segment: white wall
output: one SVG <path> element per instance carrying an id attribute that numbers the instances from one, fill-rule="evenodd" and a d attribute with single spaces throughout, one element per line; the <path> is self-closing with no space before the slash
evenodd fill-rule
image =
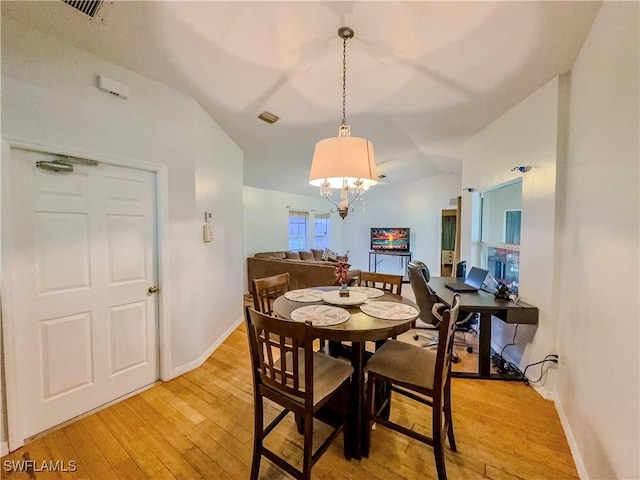
<path id="1" fill-rule="evenodd" d="M 242 238 L 244 238 L 242 197 L 243 187 L 242 153 L 226 134 L 198 105 L 194 104 L 194 121 L 191 127 L 195 165 L 195 227 L 188 232 L 196 241 L 190 268 L 195 264 L 199 266 L 196 272 L 198 285 L 196 318 L 199 323 L 198 330 L 199 352 L 209 352 L 213 342 L 217 343 L 229 334 L 230 322 L 242 315 L 241 293 L 243 275 L 238 270 L 244 255 Z M 214 229 L 214 243 L 203 243 L 201 229 L 205 211 L 212 213 L 211 225 Z M 187 283 L 193 286 L 194 279 Z M 180 324 L 179 328 L 184 328 L 184 324 Z"/>
<path id="2" fill-rule="evenodd" d="M 441 210 L 451 208 L 449 200 L 458 196 L 461 190 L 459 175 L 438 175 L 397 186 L 389 185 L 372 187 L 365 195 L 365 210 L 363 214 L 360 202 L 355 203 L 355 209 L 343 220 L 336 214 L 331 214 L 331 249 L 343 253 L 349 250 L 349 260 L 352 268 L 369 270 L 370 227 L 411 227 L 411 247 L 414 259 L 423 260 L 435 275 L 439 275 L 440 253 Z M 295 209 L 308 210 L 315 209 L 320 213 L 329 211 L 331 206 L 324 198 L 294 195 L 244 186 L 245 226 L 245 255 L 249 256 L 262 251 L 286 250 L 288 243 L 288 205 Z M 391 273 L 402 273 L 397 258 L 380 256 L 379 271 L 387 271 Z M 246 268 L 245 264 L 245 289 L 246 285 Z"/>
<path id="3" fill-rule="evenodd" d="M 470 260 L 472 264 L 480 264 L 478 243 L 469 239 L 477 239 L 477 232 L 472 232 L 473 211 L 478 209 L 480 191 L 505 183 L 517 177 L 522 176 L 522 219 L 519 293 L 523 300 L 539 308 L 539 327 L 519 326 L 516 341 L 517 345 L 505 351 L 505 356 L 523 364 L 543 359 L 545 355 L 558 353 L 557 349 L 558 317 L 553 310 L 554 282 L 554 258 L 556 171 L 558 134 L 558 105 L 560 93 L 560 79 L 555 78 L 463 144 L 464 157 L 462 185 L 476 189 L 476 193 L 463 195 L 462 258 Z M 499 349 L 513 339 L 515 327 L 494 319 L 493 344 Z M 551 391 L 555 391 L 555 371 L 550 370 L 544 387 Z M 524 174 L 510 171 L 514 166 L 530 166 L 530 170 Z"/>
<path id="4" fill-rule="evenodd" d="M 462 185 L 480 190 L 512 179 L 511 167 L 518 165 L 534 167 L 523 176 L 521 275 L 521 292 L 525 299 L 540 308 L 540 323 L 522 363 L 539 359 L 549 352 L 560 354 L 555 386 L 553 375 L 544 387 L 553 393 L 581 478 L 606 479 L 640 479 L 640 398 L 638 380 L 640 375 L 639 268 L 639 93 L 638 3 L 604 2 L 571 74 L 554 79 L 466 143 Z M 463 256 L 476 256 L 471 218 L 464 213 L 477 207 L 477 193 L 463 201 Z M 512 331 L 504 328 L 492 339 L 499 345 L 509 342 Z"/>
<path id="5" fill-rule="evenodd" d="M 193 99 L 163 85 L 19 24 L 4 15 L 2 22 L 2 139 L 18 139 L 102 159 L 109 158 L 166 167 L 168 172 L 167 221 L 168 273 L 169 285 L 160 285 L 169 312 L 164 312 L 169 323 L 170 341 L 163 354 L 169 356 L 163 373 L 166 379 L 197 365 L 242 314 L 242 244 L 243 232 L 242 209 L 242 152 Z M 125 101 L 96 89 L 95 74 L 101 74 L 127 84 L 132 96 Z M 214 243 L 204 245 L 201 240 L 205 209 L 212 212 L 216 235 Z M 2 157 L 3 169 L 8 159 Z"/>
<path id="6" fill-rule="evenodd" d="M 557 395 L 563 419 L 581 461 L 579 465 L 582 478 L 599 479 L 640 479 L 639 311 L 639 143 L 639 10 L 638 2 L 604 2 L 572 71 L 569 125 L 569 145 L 559 212 L 559 292 L 561 300 L 557 314 L 562 320 L 559 336 L 560 363 Z"/>
<path id="7" fill-rule="evenodd" d="M 319 195 L 314 197 L 286 193 L 245 186 L 243 190 L 245 225 L 244 252 L 246 258 L 259 252 L 276 251 L 288 251 L 288 227 L 289 207 L 293 210 L 308 211 L 310 215 L 330 212 L 332 205 Z M 339 252 L 343 252 L 342 233 L 343 222 L 336 212 L 330 216 L 330 237 L 329 248 Z M 247 284 L 246 260 L 244 266 L 244 282 L 245 291 L 248 291 Z"/>
<path id="8" fill-rule="evenodd" d="M 370 227 L 410 227 L 410 247 L 413 254 L 413 259 L 423 261 L 435 277 L 440 275 L 441 215 L 442 209 L 457 208 L 450 205 L 450 200 L 460 195 L 461 189 L 460 176 L 440 174 L 420 179 L 401 185 L 382 185 L 373 187 L 365 193 L 365 214 L 358 205 L 354 212 L 350 213 L 344 221 L 343 249 L 350 251 L 349 259 L 354 268 L 369 270 Z M 378 256 L 378 271 L 389 273 L 402 273 L 398 258 L 387 256 Z"/>

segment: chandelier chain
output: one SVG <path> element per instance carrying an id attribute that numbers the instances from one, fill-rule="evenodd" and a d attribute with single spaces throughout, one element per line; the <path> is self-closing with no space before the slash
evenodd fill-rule
<path id="1" fill-rule="evenodd" d="M 347 38 L 346 35 L 343 39 L 343 77 L 342 100 L 342 118 L 341 125 L 346 125 L 346 46 Z"/>

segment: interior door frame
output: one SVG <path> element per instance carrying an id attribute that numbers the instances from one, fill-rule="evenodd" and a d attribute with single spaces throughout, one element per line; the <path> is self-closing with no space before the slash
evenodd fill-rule
<path id="1" fill-rule="evenodd" d="M 157 269 L 158 283 L 161 287 L 158 299 L 158 354 L 160 379 L 166 382 L 170 377 L 171 355 L 171 330 L 169 321 L 170 303 L 170 294 L 168 216 L 168 166 L 122 158 L 118 158 L 84 151 L 80 151 L 57 145 L 39 143 L 33 140 L 2 136 L 0 174 L 0 261 L 1 273 L 0 282 L 1 290 L 2 352 L 4 360 L 9 451 L 13 451 L 24 444 L 18 413 L 19 408 L 16 345 L 15 340 L 14 293 L 12 287 L 12 282 L 16 259 L 12 257 L 13 251 L 13 241 L 11 229 L 6 227 L 13 224 L 13 215 L 9 207 L 11 198 L 11 175 L 12 149 L 20 149 L 56 155 L 65 155 L 92 160 L 106 164 L 154 172 L 156 176 L 156 217 Z"/>

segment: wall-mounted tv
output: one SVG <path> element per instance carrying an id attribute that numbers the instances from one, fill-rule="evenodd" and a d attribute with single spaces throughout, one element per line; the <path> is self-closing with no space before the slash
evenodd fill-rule
<path id="1" fill-rule="evenodd" d="M 410 251 L 410 228 L 371 228 L 371 249 L 373 250 Z"/>

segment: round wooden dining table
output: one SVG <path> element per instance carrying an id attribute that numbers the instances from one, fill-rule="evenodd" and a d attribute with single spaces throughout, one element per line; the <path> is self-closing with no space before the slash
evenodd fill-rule
<path id="1" fill-rule="evenodd" d="M 409 330 L 418 315 L 402 320 L 387 320 L 374 317 L 366 314 L 360 310 L 360 305 L 336 305 L 350 312 L 350 318 L 345 322 L 335 325 L 319 327 L 316 330 L 319 339 L 330 341 L 351 341 L 351 349 L 350 360 L 354 371 L 351 384 L 351 413 L 350 418 L 353 435 L 351 441 L 350 456 L 359 460 L 363 454 L 363 441 L 366 425 L 366 416 L 364 411 L 365 399 L 365 377 L 364 373 L 365 359 L 365 342 L 369 341 L 374 342 L 394 337 Z M 298 308 L 309 305 L 325 304 L 325 301 L 311 302 L 299 302 L 288 299 L 284 296 L 280 296 L 274 301 L 273 308 L 274 314 L 279 317 L 290 320 L 292 312 Z M 367 299 L 367 303 L 381 301 L 401 303 L 412 306 L 419 312 L 417 305 L 413 302 L 401 296 L 386 292 L 381 297 Z M 336 290 L 341 287 L 311 287 L 322 291 Z"/>

